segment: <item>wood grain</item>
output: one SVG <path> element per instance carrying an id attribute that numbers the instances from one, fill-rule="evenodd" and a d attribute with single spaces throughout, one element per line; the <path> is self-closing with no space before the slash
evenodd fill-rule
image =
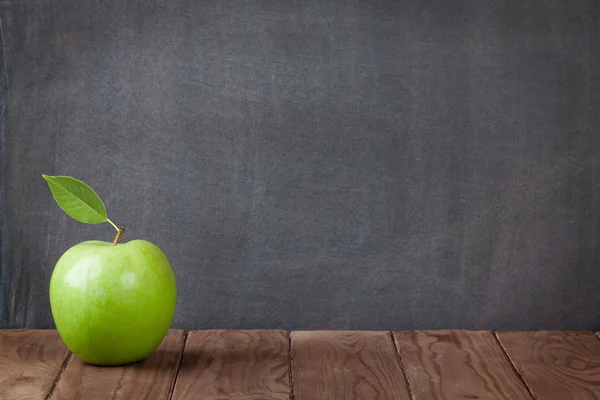
<path id="1" fill-rule="evenodd" d="M 431 399 L 533 399 L 517 374 L 493 335 L 487 331 L 467 331 L 443 330 L 441 331 L 406 331 L 394 333 L 396 344 L 415 400 Z"/>
<path id="2" fill-rule="evenodd" d="M 389 332 L 343 331 L 299 331 L 291 333 L 292 361 L 292 379 L 295 400 L 330 399 L 389 399 L 397 400 L 410 399 L 404 375 L 401 369 L 391 336 Z"/>
<path id="3" fill-rule="evenodd" d="M 19 399 L 44 399 L 48 396 L 61 369 L 70 353 L 60 338 L 57 332 L 53 330 L 0 330 L 0 399 L 4 400 Z"/>
<path id="4" fill-rule="evenodd" d="M 222 330 L 190 331 L 186 344 L 180 370 L 173 396 L 174 400 L 195 399 L 218 400 L 226 399 L 261 400 L 288 400 L 290 391 L 289 378 L 289 345 L 287 332 L 271 330 L 242 331 Z"/>
<path id="5" fill-rule="evenodd" d="M 51 399 L 154 399 L 168 399 L 174 384 L 185 337 L 184 331 L 179 330 L 170 330 L 167 334 L 158 348 L 149 358 L 141 362 L 125 366 L 111 367 L 100 367 L 87 364 L 75 357 L 69 363 L 57 386 Z"/>
<path id="6" fill-rule="evenodd" d="M 526 382 L 535 397 L 540 400 L 552 399 L 561 400 L 569 399 L 584 400 L 597 400 L 600 396 L 600 342 L 592 332 L 547 331 L 537 332 L 498 332 L 497 336 L 515 366 Z"/>

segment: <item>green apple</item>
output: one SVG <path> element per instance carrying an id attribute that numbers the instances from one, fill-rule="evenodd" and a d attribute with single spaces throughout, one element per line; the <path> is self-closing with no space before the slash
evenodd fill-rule
<path id="1" fill-rule="evenodd" d="M 173 271 L 165 255 L 156 245 L 144 240 L 137 240 L 116 244 L 117 238 L 115 244 L 101 241 L 89 241 L 80 243 L 67 250 L 57 262 L 50 281 L 50 301 L 52 314 L 59 334 L 69 349 L 79 358 L 88 363 L 98 365 L 120 365 L 142 360 L 149 356 L 159 345 L 169 328 L 173 318 L 176 302 L 176 284 Z"/>
<path id="2" fill-rule="evenodd" d="M 75 245 L 65 252 L 56 264 L 50 282 L 50 302 L 52 314 L 59 334 L 69 349 L 78 357 L 87 363 L 99 365 L 120 365 L 143 360 L 157 348 L 167 332 L 173 319 L 176 302 L 176 284 L 173 271 L 165 255 L 156 245 L 144 240 L 134 240 L 127 243 L 118 243 L 126 228 L 118 226 L 107 217 L 105 206 L 94 190 L 83 182 L 69 176 L 53 176 L 43 175 L 59 207 L 75 220 L 89 224 L 110 223 L 117 232 L 114 242 L 88 241 Z"/>

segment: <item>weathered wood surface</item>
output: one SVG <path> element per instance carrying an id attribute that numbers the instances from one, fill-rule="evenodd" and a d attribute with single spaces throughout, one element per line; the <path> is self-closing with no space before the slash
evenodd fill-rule
<path id="1" fill-rule="evenodd" d="M 600 396 L 600 341 L 590 332 L 560 331 L 541 331 L 537 332 L 498 332 L 497 336 L 508 355 L 536 398 L 540 400 L 564 400 L 568 399 L 581 400 L 597 400 Z"/>
<path id="2" fill-rule="evenodd" d="M 292 377 L 295 400 L 340 399 L 372 399 L 409 400 L 410 397 L 394 346 L 390 332 L 344 331 L 300 331 L 291 333 Z"/>
<path id="3" fill-rule="evenodd" d="M 57 332 L 52 330 L 0 330 L 0 399 L 4 400 L 21 399 L 33 400 L 38 399 L 46 399 L 50 392 L 66 360 L 70 353 L 61 340 Z"/>
<path id="4" fill-rule="evenodd" d="M 288 400 L 290 395 L 289 374 L 289 340 L 287 332 L 270 330 L 239 331 L 225 330 L 208 330 L 204 331 L 193 331 L 188 334 L 180 369 L 173 395 L 174 400 L 202 399 L 211 400 L 233 399 L 256 400 Z"/>
<path id="5" fill-rule="evenodd" d="M 157 350 L 147 359 L 141 362 L 125 366 L 113 367 L 99 367 L 86 364 L 76 357 L 72 357 L 63 374 L 51 398 L 53 400 L 86 399 L 121 399 L 125 400 L 144 399 L 168 400 L 174 385 L 185 336 L 184 330 L 170 330 Z"/>
<path id="6" fill-rule="evenodd" d="M 443 399 L 532 399 L 531 392 L 536 400 L 597 400 L 600 396 L 600 339 L 590 332 L 554 331 L 497 333 L 495 337 L 488 331 L 410 331 L 396 332 L 350 331 L 298 331 L 288 335 L 286 331 L 263 330 L 218 330 L 192 331 L 186 336 L 183 331 L 171 330 L 155 353 L 145 361 L 121 367 L 98 367 L 85 364 L 70 354 L 55 330 L 0 330 L 0 400 L 43 399 L 198 399 L 217 400 L 234 399 L 253 400 L 382 399 L 406 400 Z"/>
<path id="7" fill-rule="evenodd" d="M 533 399 L 491 332 L 485 331 L 464 331 L 446 330 L 444 331 L 407 331 L 394 333 L 397 348 L 402 360 L 414 400 L 445 399 L 451 400 L 456 399 Z"/>

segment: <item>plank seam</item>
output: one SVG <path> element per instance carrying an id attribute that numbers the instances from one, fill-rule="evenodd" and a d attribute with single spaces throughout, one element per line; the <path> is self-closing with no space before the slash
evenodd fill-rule
<path id="1" fill-rule="evenodd" d="M 47 400 L 51 398 L 53 395 L 57 387 L 59 382 L 63 375 L 68 365 L 72 359 L 73 357 L 73 353 L 69 352 L 69 353 L 63 362 L 56 377 L 46 398 Z"/>
<path id="2" fill-rule="evenodd" d="M 172 382 L 168 397 L 169 400 L 172 400 L 174 393 L 174 391 L 183 360 L 183 357 L 189 334 L 188 332 L 184 332 L 184 338 L 176 370 L 175 371 L 174 378 Z"/>
<path id="3" fill-rule="evenodd" d="M 395 335 L 392 331 L 389 331 L 392 342 L 394 346 L 395 351 L 398 362 L 406 383 L 409 394 L 412 400 L 416 400 L 413 391 L 411 387 L 410 381 L 401 357 Z"/>
<path id="4" fill-rule="evenodd" d="M 493 335 L 496 341 L 499 345 L 506 359 L 507 359 L 513 370 L 517 375 L 520 380 L 524 385 L 534 400 L 537 400 L 537 398 L 533 392 L 532 388 L 530 387 L 525 378 L 520 372 L 516 364 L 512 359 L 509 354 L 507 350 L 498 336 L 497 332 L 494 332 Z"/>
<path id="5" fill-rule="evenodd" d="M 295 398 L 294 388 L 293 373 L 293 369 L 292 348 L 292 332 L 288 332 L 288 357 L 289 379 L 290 391 L 289 398 L 290 400 L 294 400 Z"/>

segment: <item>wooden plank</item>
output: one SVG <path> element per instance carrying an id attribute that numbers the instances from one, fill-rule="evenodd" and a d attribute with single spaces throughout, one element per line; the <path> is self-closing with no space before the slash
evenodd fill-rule
<path id="1" fill-rule="evenodd" d="M 298 331 L 291 334 L 292 365 L 292 380 L 295 400 L 330 399 L 373 399 L 408 400 L 410 397 L 391 336 L 389 332 L 346 331 Z"/>
<path id="2" fill-rule="evenodd" d="M 555 399 L 597 400 L 600 395 L 600 343 L 592 332 L 554 331 L 540 331 L 538 332 L 500 332 L 496 335 L 515 366 L 526 382 L 533 394 L 538 400 Z"/>
<path id="3" fill-rule="evenodd" d="M 485 331 L 466 331 L 445 330 L 441 331 L 407 331 L 394 333 L 397 348 L 403 364 L 414 399 L 532 399 L 531 395 L 519 377 L 491 332 Z"/>
<path id="4" fill-rule="evenodd" d="M 53 400 L 70 399 L 168 399 L 174 384 L 185 337 L 184 330 L 170 330 L 167 334 L 158 348 L 149 358 L 141 362 L 125 366 L 113 367 L 101 367 L 89 365 L 84 363 L 76 357 L 71 360 L 57 386 L 52 397 Z"/>
<path id="5" fill-rule="evenodd" d="M 53 330 L 0 330 L 0 399 L 6 400 L 15 399 L 45 399 L 51 391 L 60 372 L 70 353 L 60 338 L 57 332 Z"/>
<path id="6" fill-rule="evenodd" d="M 190 331 L 186 344 L 182 361 L 173 396 L 175 400 L 195 399 L 218 400 L 236 398 L 247 400 L 289 400 L 289 342 L 287 332 L 271 330 L 247 330 L 241 331 L 223 330 Z"/>

